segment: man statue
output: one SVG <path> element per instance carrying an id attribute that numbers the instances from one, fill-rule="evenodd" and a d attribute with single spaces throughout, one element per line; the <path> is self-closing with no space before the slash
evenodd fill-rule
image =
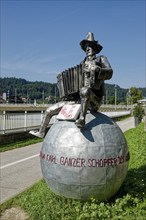
<path id="1" fill-rule="evenodd" d="M 66 92 L 63 98 L 64 100 L 53 105 L 46 110 L 44 117 L 42 121 L 41 126 L 39 131 L 30 131 L 30 133 L 36 136 L 41 137 L 45 137 L 46 129 L 52 116 L 58 114 L 62 107 L 66 104 L 70 104 L 81 103 L 81 110 L 78 119 L 74 122 L 79 128 L 83 129 L 85 125 L 85 121 L 86 115 L 88 108 L 92 112 L 97 112 L 101 104 L 102 98 L 104 94 L 104 80 L 108 80 L 112 77 L 113 71 L 108 61 L 107 57 L 101 55 L 96 57 L 96 55 L 102 50 L 102 46 L 98 42 L 94 40 L 94 36 L 93 33 L 89 32 L 86 37 L 86 39 L 82 40 L 80 43 L 81 48 L 86 52 L 86 56 L 84 60 L 81 64 L 82 68 L 82 82 L 77 91 L 73 92 L 68 91 L 68 93 Z M 65 80 L 65 85 L 63 85 L 61 81 L 61 85 L 60 94 L 63 87 L 68 88 L 68 83 L 69 77 L 67 76 Z M 74 75 L 73 79 L 69 81 L 74 81 L 69 84 L 72 88 L 77 86 L 72 85 L 76 83 L 75 79 L 75 75 Z M 72 71 L 74 74 L 76 73 L 76 67 L 74 67 Z M 65 74 L 69 74 L 70 69 L 64 72 Z"/>
<path id="2" fill-rule="evenodd" d="M 86 53 L 86 57 L 84 61 L 83 62 L 83 69 L 84 81 L 83 85 L 85 85 L 80 89 L 81 105 L 81 112 L 80 117 L 76 122 L 77 126 L 82 128 L 85 124 L 85 118 L 88 108 L 92 111 L 97 112 L 101 104 L 102 98 L 104 94 L 104 80 L 108 80 L 112 77 L 113 71 L 110 65 L 110 64 L 105 56 L 100 56 L 96 57 L 96 54 L 100 52 L 102 50 L 102 46 L 96 40 L 95 42 L 93 33 L 89 32 L 87 35 L 86 39 L 81 41 L 80 43 L 81 47 Z"/>

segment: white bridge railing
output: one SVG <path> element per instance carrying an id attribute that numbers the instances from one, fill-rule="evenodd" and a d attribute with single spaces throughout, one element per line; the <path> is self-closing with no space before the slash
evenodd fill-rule
<path id="1" fill-rule="evenodd" d="M 1 111 L 0 116 L 0 135 L 9 134 L 32 130 L 34 129 L 38 129 L 40 126 L 43 116 L 43 111 L 37 112 L 28 112 L 30 111 L 11 113 L 12 112 Z M 102 113 L 112 118 L 125 116 L 126 115 L 130 115 L 132 111 L 128 110 L 124 110 L 122 111 L 103 112 Z M 52 122 L 53 124 L 53 119 Z"/>
<path id="2" fill-rule="evenodd" d="M 41 112 L 26 112 L 28 111 L 23 112 L 11 113 L 4 111 L 0 114 L 0 135 L 5 134 L 13 133 L 18 132 L 27 131 L 33 129 L 39 128 L 43 117 L 43 111 Z"/>

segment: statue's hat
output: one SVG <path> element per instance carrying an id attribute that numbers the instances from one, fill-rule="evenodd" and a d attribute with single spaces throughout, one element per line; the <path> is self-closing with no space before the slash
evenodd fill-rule
<path id="1" fill-rule="evenodd" d="M 86 39 L 82 40 L 80 43 L 81 48 L 85 51 L 86 51 L 86 47 L 89 46 L 92 48 L 93 48 L 93 50 L 97 53 L 99 53 L 102 49 L 103 47 L 98 43 L 99 42 L 94 40 L 94 36 L 92 32 L 88 32 L 87 37 L 86 35 Z"/>

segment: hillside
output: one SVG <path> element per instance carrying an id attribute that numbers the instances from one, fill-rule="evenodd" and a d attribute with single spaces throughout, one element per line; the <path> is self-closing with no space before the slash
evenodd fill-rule
<path id="1" fill-rule="evenodd" d="M 31 99 L 42 99 L 42 97 L 56 96 L 55 95 L 55 91 L 57 96 L 58 95 L 56 87 L 56 84 L 53 84 L 45 82 L 39 81 L 41 82 L 36 81 L 32 82 L 21 78 L 17 78 L 11 77 L 13 78 L 2 78 L 0 82 L 0 95 L 4 93 L 8 93 L 6 94 L 10 96 L 14 96 L 16 95 L 20 97 L 25 97 Z"/>
<path id="2" fill-rule="evenodd" d="M 41 81 L 35 81 L 33 82 L 25 80 L 26 79 L 19 78 L 9 77 L 11 78 L 5 77 L 6 78 L 1 78 L 0 83 L 0 95 L 4 94 L 2 93 L 7 93 L 7 96 L 9 93 L 9 96 L 14 96 L 16 95 L 22 97 L 29 97 L 29 99 L 33 99 L 42 100 L 42 98 L 51 97 L 49 96 L 54 97 L 54 96 L 58 97 L 59 95 L 56 83 L 53 84 Z M 115 96 L 115 85 L 113 84 L 105 84 L 105 101 L 106 103 L 106 99 L 109 103 L 110 98 Z M 118 102 L 125 102 L 127 91 L 128 93 L 128 89 L 120 88 L 121 87 L 117 85 L 117 92 Z M 146 97 L 146 88 L 137 88 L 142 91 L 142 96 L 145 97 Z"/>

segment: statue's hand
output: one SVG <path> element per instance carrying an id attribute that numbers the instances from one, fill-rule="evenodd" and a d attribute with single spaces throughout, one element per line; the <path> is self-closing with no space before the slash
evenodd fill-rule
<path id="1" fill-rule="evenodd" d="M 86 72 L 90 72 L 91 64 L 89 62 L 85 62 L 84 69 Z"/>
<path id="2" fill-rule="evenodd" d="M 85 65 L 84 69 L 86 72 L 97 71 L 97 72 L 99 71 L 95 69 L 99 68 L 101 68 L 93 63 L 89 62 L 87 63 L 85 63 Z"/>
<path id="3" fill-rule="evenodd" d="M 96 65 L 95 71 L 98 73 L 102 72 L 101 71 L 101 67 Z"/>

